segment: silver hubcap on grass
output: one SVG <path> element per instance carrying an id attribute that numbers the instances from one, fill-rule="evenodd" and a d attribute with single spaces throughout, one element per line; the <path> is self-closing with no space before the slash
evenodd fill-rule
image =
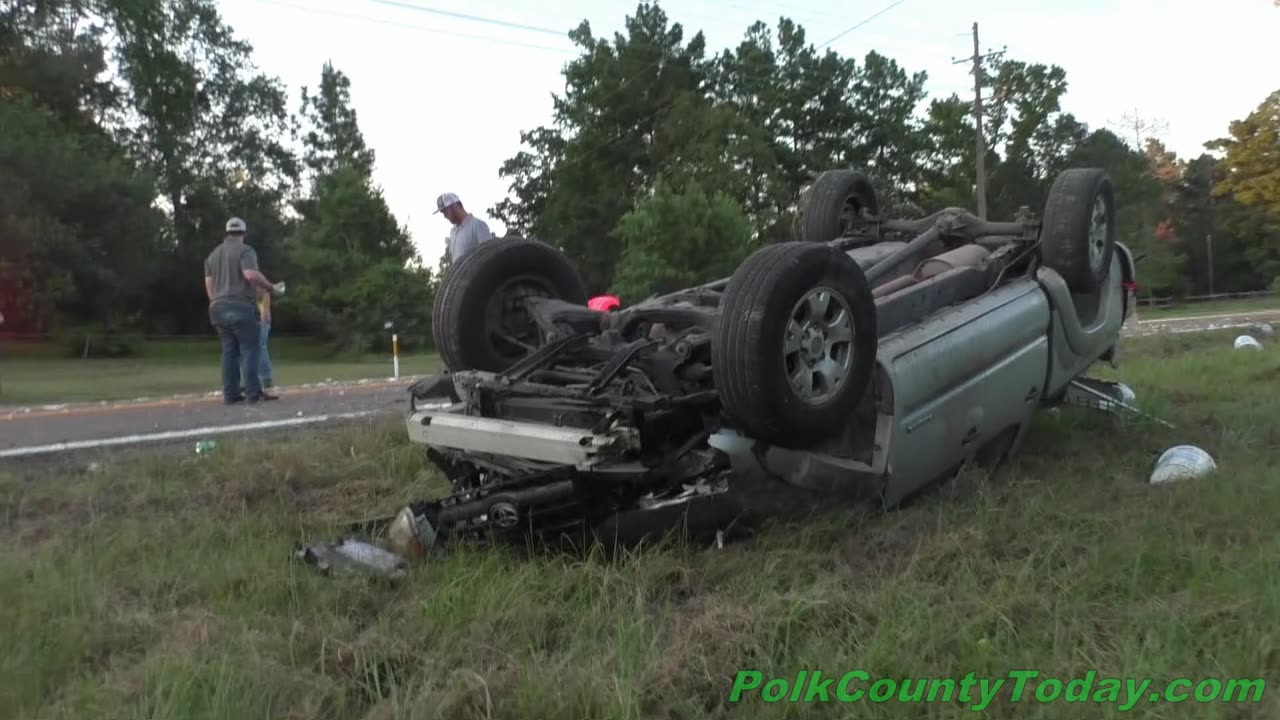
<path id="1" fill-rule="evenodd" d="M 786 327 L 783 354 L 783 360 L 789 384 L 798 397 L 811 404 L 820 404 L 828 401 L 838 393 L 852 365 L 853 320 L 850 308 L 838 294 L 827 288 L 818 288 L 810 291 L 794 306 Z"/>
<path id="2" fill-rule="evenodd" d="M 1090 267 L 1097 272 L 1102 270 L 1103 256 L 1109 229 L 1110 219 L 1104 197 L 1100 195 L 1095 198 L 1089 232 L 1089 242 L 1088 247 Z"/>

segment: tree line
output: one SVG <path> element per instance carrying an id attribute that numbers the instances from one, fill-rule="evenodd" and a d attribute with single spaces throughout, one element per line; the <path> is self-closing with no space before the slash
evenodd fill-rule
<path id="1" fill-rule="evenodd" d="M 513 195 L 491 211 L 517 231 L 553 238 L 579 261 L 592 291 L 613 290 L 630 300 L 727 273 L 760 243 L 793 238 L 798 197 L 807 181 L 828 168 L 859 168 L 871 173 L 888 214 L 919 217 L 949 206 L 976 208 L 975 137 L 971 100 L 956 96 L 929 98 L 926 73 L 911 71 L 872 49 L 860 59 L 815 50 L 801 26 L 782 17 L 774 28 L 757 21 L 737 46 L 711 55 L 700 32 L 689 36 L 656 5 L 641 4 L 613 40 L 594 36 L 587 22 L 570 33 L 581 54 L 565 68 L 566 92 L 556 100 L 552 123 L 521 134 L 526 148 L 502 166 Z M 1266 97 L 1247 118 L 1232 123 L 1195 158 L 1179 158 L 1154 137 L 1122 136 L 1106 128 L 1089 128 L 1061 105 L 1068 86 L 1063 68 L 1002 56 L 984 71 L 988 217 L 1011 217 L 1021 205 L 1039 213 L 1055 174 L 1072 165 L 1107 168 L 1117 188 L 1120 239 L 1141 256 L 1142 291 L 1160 296 L 1265 289 L 1280 272 L 1280 90 Z"/>
<path id="2" fill-rule="evenodd" d="M 245 219 L 262 267 L 273 277 L 298 278 L 272 315 L 276 329 L 322 335 L 338 346 L 366 349 L 383 340 L 386 319 L 401 320 L 407 341 L 426 337 L 433 276 L 371 179 L 376 156 L 362 138 L 345 74 L 326 63 L 314 88 L 303 88 L 300 108 L 290 108 L 284 84 L 254 68 L 251 48 L 223 22 L 213 0 L 16 0 L 0 11 L 0 285 L 7 332 L 125 337 L 138 335 L 210 333 L 198 269 L 232 215 Z M 99 343 L 104 352 L 129 352 L 129 343 Z"/>
<path id="3" fill-rule="evenodd" d="M 8 331 L 61 334 L 208 333 L 204 296 L 193 274 L 232 214 L 246 219 L 263 266 L 275 277 L 297 278 L 273 314 L 277 330 L 321 335 L 337 346 L 370 349 L 385 341 L 384 322 L 392 318 L 409 346 L 429 344 L 430 303 L 445 266 L 422 259 L 371 179 L 377 157 L 362 138 L 346 75 L 328 63 L 294 109 L 281 82 L 255 69 L 251 49 L 221 20 L 213 0 L 15 0 L 0 11 L 0 305 Z M 890 214 L 918 217 L 946 206 L 975 207 L 974 127 L 968 98 L 928 96 L 926 77 L 873 50 L 858 59 L 815 49 L 801 26 L 787 19 L 750 25 L 739 45 L 713 55 L 700 32 L 690 36 L 656 4 L 641 3 L 612 38 L 596 37 L 586 21 L 567 34 L 580 51 L 564 68 L 565 92 L 556 96 L 551 123 L 519 134 L 523 149 L 496 170 L 509 182 L 510 196 L 488 210 L 511 230 L 555 243 L 576 260 L 592 292 L 613 291 L 631 300 L 724 275 L 759 244 L 793 238 L 798 194 L 819 171 L 842 166 L 869 171 Z M 1161 295 L 1260 289 L 1280 275 L 1280 91 L 1272 94 L 1193 158 L 1178 158 L 1157 139 L 1086 126 L 1060 105 L 1068 81 L 1063 68 L 1003 57 L 989 66 L 984 90 L 988 215 L 1009 217 L 1022 205 L 1038 211 L 1055 174 L 1068 166 L 1105 166 L 1117 185 L 1121 239 L 1141 255 L 1143 291 Z"/>

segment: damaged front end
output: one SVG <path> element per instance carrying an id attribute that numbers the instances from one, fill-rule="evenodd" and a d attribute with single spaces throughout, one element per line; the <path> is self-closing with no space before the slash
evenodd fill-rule
<path id="1" fill-rule="evenodd" d="M 501 373 L 479 371 L 441 372 L 412 386 L 407 428 L 411 441 L 426 448 L 427 455 L 451 483 L 453 493 L 444 499 L 409 506 L 416 526 L 439 542 L 471 539 L 490 540 L 496 536 L 561 535 L 584 531 L 622 512 L 661 508 L 726 491 L 729 471 L 728 457 L 707 442 L 719 428 L 719 402 L 712 385 L 706 324 L 713 316 L 695 305 L 634 308 L 608 315 L 552 299 L 530 299 L 527 303 L 547 342 Z"/>

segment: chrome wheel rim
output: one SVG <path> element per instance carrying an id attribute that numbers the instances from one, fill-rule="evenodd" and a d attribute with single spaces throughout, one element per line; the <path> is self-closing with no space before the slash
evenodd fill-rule
<path id="1" fill-rule="evenodd" d="M 795 395 L 808 404 L 819 405 L 830 401 L 841 392 L 853 364 L 853 345 L 854 323 L 849 305 L 838 293 L 829 288 L 821 287 L 810 290 L 793 307 L 786 325 L 783 346 L 783 361 L 788 383 Z"/>
<path id="2" fill-rule="evenodd" d="M 1101 194 L 1095 198 L 1090 225 L 1088 243 L 1088 252 L 1090 267 L 1095 271 L 1101 271 L 1106 244 L 1110 228 L 1110 216 L 1105 199 Z"/>

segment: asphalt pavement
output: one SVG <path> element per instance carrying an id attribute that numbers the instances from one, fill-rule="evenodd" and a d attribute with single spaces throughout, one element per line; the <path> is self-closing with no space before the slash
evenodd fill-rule
<path id="1" fill-rule="evenodd" d="M 410 377 L 392 381 L 376 380 L 279 388 L 274 391 L 280 399 L 253 404 L 223 405 L 220 395 L 176 396 L 124 402 L 53 405 L 0 409 L 0 458 L 118 445 L 131 445 L 188 438 L 193 440 L 231 433 L 309 426 L 406 409 L 408 400 L 408 387 L 417 379 Z"/>

